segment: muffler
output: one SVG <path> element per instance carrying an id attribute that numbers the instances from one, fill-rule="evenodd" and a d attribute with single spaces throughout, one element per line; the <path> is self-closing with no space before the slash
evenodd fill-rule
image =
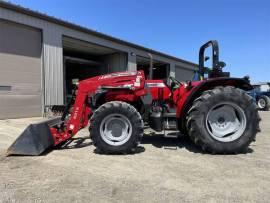
<path id="1" fill-rule="evenodd" d="M 61 124 L 62 122 L 60 117 L 59 117 L 48 120 L 38 123 L 29 125 L 7 150 L 7 156 L 12 155 L 29 155 L 36 156 L 41 154 L 48 149 L 54 146 L 54 140 L 50 130 L 50 128 Z"/>

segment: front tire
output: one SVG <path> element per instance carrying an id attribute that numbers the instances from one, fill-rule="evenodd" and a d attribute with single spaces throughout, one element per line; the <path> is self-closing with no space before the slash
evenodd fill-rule
<path id="1" fill-rule="evenodd" d="M 264 111 L 268 111 L 270 107 L 270 98 L 264 95 L 263 95 L 259 97 L 257 102 L 257 106 L 258 106 L 260 110 Z"/>
<path id="2" fill-rule="evenodd" d="M 111 154 L 123 154 L 130 153 L 134 152 L 140 141 L 143 134 L 143 121 L 140 114 L 138 112 L 133 106 L 127 103 L 118 101 L 112 101 L 114 102 L 109 102 L 102 105 L 95 111 L 90 120 L 90 127 L 89 129 L 90 133 L 90 137 L 92 140 L 94 145 L 100 153 Z"/>
<path id="3" fill-rule="evenodd" d="M 256 106 L 253 102 L 252 98 L 243 91 L 233 87 L 228 86 L 226 87 L 218 87 L 212 90 L 205 91 L 200 97 L 196 99 L 188 113 L 187 120 L 187 128 L 191 139 L 195 144 L 199 145 L 202 149 L 211 153 L 228 154 L 243 152 L 248 147 L 251 142 L 255 140 L 256 135 L 259 130 L 259 124 L 260 118 Z"/>

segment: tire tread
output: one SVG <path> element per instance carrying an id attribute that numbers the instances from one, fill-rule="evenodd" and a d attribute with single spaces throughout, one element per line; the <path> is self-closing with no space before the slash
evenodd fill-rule
<path id="1" fill-rule="evenodd" d="M 251 142 L 255 141 L 256 135 L 260 130 L 259 123 L 260 119 L 258 111 L 253 102 L 251 97 L 242 90 L 231 86 L 224 87 L 217 87 L 211 90 L 204 91 L 201 96 L 196 99 L 187 114 L 186 127 L 191 140 L 197 145 L 201 147 L 202 150 L 214 154 L 218 153 L 223 154 L 230 154 L 239 153 L 243 151 L 248 147 Z M 240 148 L 236 148 L 232 147 L 230 150 L 228 147 L 223 148 L 219 148 L 216 146 L 214 146 L 217 142 L 210 141 L 201 135 L 201 130 L 196 121 L 203 118 L 203 111 L 209 103 L 211 98 L 216 97 L 217 99 L 217 95 L 221 95 L 225 97 L 228 97 L 233 100 L 236 100 L 240 99 L 244 100 L 247 109 L 245 111 L 252 115 L 249 117 L 254 120 L 250 121 L 255 125 L 254 129 L 251 129 L 249 133 L 250 135 L 245 142 Z"/>

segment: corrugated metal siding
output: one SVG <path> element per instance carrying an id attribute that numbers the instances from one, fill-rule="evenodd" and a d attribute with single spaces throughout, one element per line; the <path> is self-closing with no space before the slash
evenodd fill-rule
<path id="1" fill-rule="evenodd" d="M 61 31 L 58 26 L 48 22 L 25 15 L 11 11 L 6 9 L 0 8 L 0 18 L 8 20 L 27 25 L 41 29 L 43 32 L 43 72 L 42 70 L 44 81 L 41 81 L 43 89 L 44 95 L 44 106 L 50 105 L 63 104 L 63 67 L 62 44 L 62 36 Z"/>
<path id="2" fill-rule="evenodd" d="M 133 71 L 135 71 L 137 67 L 136 60 L 136 55 L 129 53 L 128 52 L 128 57 L 127 61 L 128 65 L 128 70 Z"/>
<path id="3" fill-rule="evenodd" d="M 192 79 L 194 75 L 194 71 L 189 69 L 185 69 L 185 68 L 179 66 L 175 66 L 175 78 L 180 81 L 192 80 Z"/>
<path id="4" fill-rule="evenodd" d="M 115 54 L 108 55 L 107 63 L 109 64 L 109 70 L 110 72 L 114 72 L 125 71 L 127 67 L 127 55 L 124 53 L 113 53 Z"/>
<path id="5" fill-rule="evenodd" d="M 44 54 L 43 60 L 44 68 L 44 78 L 45 82 L 44 86 L 45 94 L 45 104 L 46 106 L 51 105 L 59 105 L 63 104 L 63 83 L 64 85 L 63 78 L 63 59 L 62 40 L 61 35 L 58 30 L 53 29 L 49 32 L 44 32 L 43 35 L 44 44 L 43 48 Z"/>
<path id="6" fill-rule="evenodd" d="M 0 18 L 1 18 L 39 28 L 43 31 L 43 75 L 44 81 L 42 81 L 43 86 L 44 98 L 44 102 L 45 106 L 58 104 L 59 105 L 63 104 L 63 90 L 63 72 L 62 39 L 63 35 L 74 38 L 79 39 L 92 43 L 99 44 L 103 46 L 112 48 L 128 54 L 128 62 L 124 62 L 128 66 L 128 70 L 134 70 L 136 67 L 136 61 L 134 61 L 135 57 L 130 55 L 132 52 L 136 54 L 144 57 L 148 57 L 148 51 L 142 50 L 122 44 L 100 37 L 92 35 L 65 27 L 61 25 L 56 24 L 40 19 L 6 9 L 0 7 Z M 152 54 L 154 59 L 160 61 L 170 64 L 171 71 L 173 71 L 171 75 L 174 75 L 174 66 L 176 65 L 182 67 L 186 69 L 194 70 L 194 68 L 191 64 L 187 63 L 183 63 L 157 54 Z"/>

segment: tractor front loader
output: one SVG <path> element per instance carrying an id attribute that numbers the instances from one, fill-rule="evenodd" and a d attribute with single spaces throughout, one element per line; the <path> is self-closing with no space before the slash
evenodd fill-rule
<path id="1" fill-rule="evenodd" d="M 66 108 L 61 119 L 55 119 L 41 123 L 30 125 L 8 149 L 8 155 L 14 154 L 27 155 L 38 155 L 44 152 L 48 148 L 59 145 L 67 141 L 81 129 L 87 126 L 90 119 L 90 137 L 99 152 L 109 154 L 124 154 L 134 152 L 143 135 L 144 123 L 148 123 L 149 127 L 156 131 L 173 130 L 189 135 L 192 141 L 204 150 L 211 153 L 238 153 L 244 151 L 255 138 L 258 131 L 260 118 L 256 107 L 251 97 L 244 92 L 253 88 L 246 78 L 230 78 L 229 74 L 222 71 L 225 63 L 220 61 L 217 41 L 209 41 L 200 48 L 199 59 L 198 81 L 192 81 L 180 82 L 171 76 L 166 82 L 150 78 L 146 79 L 143 71 L 122 72 L 103 75 L 80 81 L 75 88 L 70 104 Z M 213 65 L 211 69 L 204 67 L 205 58 L 204 53 L 207 47 L 212 47 L 212 55 Z M 204 78 L 207 72 L 209 78 Z M 149 76 L 152 76 L 152 67 Z"/>

